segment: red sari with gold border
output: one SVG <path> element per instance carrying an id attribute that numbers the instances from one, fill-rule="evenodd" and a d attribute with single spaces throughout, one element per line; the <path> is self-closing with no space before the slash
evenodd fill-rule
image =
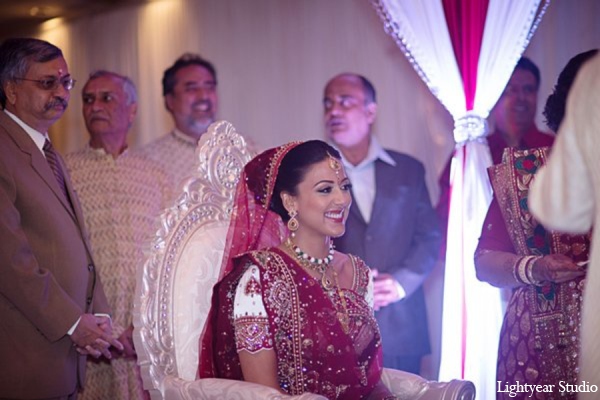
<path id="1" fill-rule="evenodd" d="M 580 314 L 584 281 L 582 277 L 563 283 L 547 283 L 542 286 L 524 285 L 514 289 L 507 307 L 500 335 L 497 371 L 497 380 L 500 386 L 515 384 L 554 385 L 552 393 L 534 392 L 532 399 L 576 399 L 575 393 L 561 393 L 559 384 L 576 384 L 577 380 L 580 343 Z M 489 172 L 494 192 L 494 198 L 486 219 L 478 251 L 485 249 L 507 251 L 496 247 L 503 234 L 509 238 L 513 248 L 512 252 L 519 255 L 544 255 L 558 253 L 564 254 L 576 262 L 588 260 L 590 235 L 567 235 L 548 231 L 534 219 L 528 209 L 527 200 L 529 187 L 535 173 L 546 161 L 549 147 L 524 150 L 506 149 L 501 164 L 490 167 Z M 496 232 L 489 234 L 495 238 L 486 242 L 486 227 L 489 222 Z M 513 399 L 508 392 L 498 392 L 498 399 Z"/>

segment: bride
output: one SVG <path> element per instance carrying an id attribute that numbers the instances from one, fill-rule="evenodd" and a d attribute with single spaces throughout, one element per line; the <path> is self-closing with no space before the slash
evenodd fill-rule
<path id="1" fill-rule="evenodd" d="M 351 200 L 351 185 L 336 150 L 323 141 L 312 140 L 305 142 L 295 142 L 265 151 L 248 163 L 238 184 L 220 280 L 214 288 L 211 312 L 201 340 L 200 378 L 213 377 L 243 380 L 273 387 L 286 394 L 296 395 L 308 392 L 323 395 L 330 399 L 395 399 L 381 381 L 382 367 L 381 339 L 373 311 L 373 286 L 371 271 L 359 258 L 333 250 L 332 238 L 343 235 Z"/>

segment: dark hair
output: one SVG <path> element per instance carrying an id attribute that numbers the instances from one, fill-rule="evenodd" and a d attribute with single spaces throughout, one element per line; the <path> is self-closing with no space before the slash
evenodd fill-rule
<path id="1" fill-rule="evenodd" d="M 597 53 L 599 49 L 593 49 L 578 54 L 570 59 L 560 74 L 554 87 L 553 92 L 547 99 L 543 112 L 546 124 L 553 132 L 557 132 L 565 114 L 567 99 L 569 92 L 579 70 L 583 64 Z"/>
<path id="2" fill-rule="evenodd" d="M 7 100 L 4 88 L 7 82 L 15 81 L 19 78 L 25 77 L 32 63 L 43 63 L 48 62 L 63 56 L 62 51 L 57 47 L 45 41 L 32 38 L 11 38 L 4 41 L 0 46 L 0 105 L 4 108 Z"/>
<path id="3" fill-rule="evenodd" d="M 89 75 L 88 83 L 93 80 L 102 77 L 111 77 L 120 80 L 122 84 L 122 88 L 124 92 L 127 97 L 127 105 L 137 103 L 138 99 L 136 87 L 132 80 L 128 77 L 111 71 L 103 70 L 98 70 Z"/>
<path id="4" fill-rule="evenodd" d="M 373 85 L 368 79 L 361 75 L 356 74 L 357 78 L 358 77 L 362 84 L 365 97 L 365 100 L 366 104 L 375 103 L 376 103 L 376 93 L 375 89 Z"/>
<path id="5" fill-rule="evenodd" d="M 541 78 L 540 71 L 536 64 L 528 58 L 526 57 L 521 57 L 517 63 L 514 70 L 519 69 L 525 70 L 531 72 L 534 76 L 536 81 L 536 85 L 538 89 L 540 86 Z"/>
<path id="6" fill-rule="evenodd" d="M 279 214 L 284 222 L 289 221 L 289 215 L 282 202 L 281 197 L 281 192 L 287 192 L 294 196 L 297 195 L 297 187 L 303 180 L 308 170 L 311 166 L 320 162 L 331 156 L 341 161 L 341 157 L 338 151 L 324 141 L 318 140 L 310 140 L 296 146 L 287 153 L 281 162 L 278 171 L 273 193 L 269 209 Z"/>
<path id="7" fill-rule="evenodd" d="M 208 61 L 197 54 L 185 53 L 175 61 L 176 62 L 163 73 L 162 84 L 163 96 L 172 93 L 176 84 L 176 73 L 181 69 L 193 65 L 202 67 L 209 71 L 216 85 L 217 81 L 216 71 L 213 65 Z"/>

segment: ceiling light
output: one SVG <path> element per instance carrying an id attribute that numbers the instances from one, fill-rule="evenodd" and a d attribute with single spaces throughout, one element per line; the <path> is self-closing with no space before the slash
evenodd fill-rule
<path id="1" fill-rule="evenodd" d="M 34 6 L 30 8 L 29 13 L 32 17 L 45 19 L 46 18 L 52 18 L 58 16 L 61 10 L 57 7 L 47 6 Z"/>

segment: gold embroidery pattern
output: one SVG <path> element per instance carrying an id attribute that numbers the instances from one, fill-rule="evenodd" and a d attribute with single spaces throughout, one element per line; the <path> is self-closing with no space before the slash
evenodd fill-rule
<path id="1" fill-rule="evenodd" d="M 561 284 L 547 283 L 540 287 L 531 285 L 522 286 L 515 289 L 508 305 L 501 333 L 498 360 L 497 379 L 506 382 L 517 381 L 534 384 L 555 384 L 560 381 L 576 384 L 577 378 L 577 362 L 579 354 L 579 333 L 583 280 L 577 279 Z M 587 253 L 589 236 L 569 236 L 547 232 L 531 215 L 527 206 L 528 191 L 535 172 L 546 162 L 548 147 L 526 150 L 506 149 L 503 158 L 503 163 L 490 168 L 490 177 L 509 235 L 518 255 L 542 255 L 554 253 L 566 254 L 576 260 Z M 556 393 L 545 397 L 547 399 L 575 398 Z"/>
<path id="2" fill-rule="evenodd" d="M 264 250 L 251 253 L 252 257 L 260 264 L 265 306 L 270 319 L 278 328 L 272 333 L 273 345 L 278 355 L 278 377 L 281 387 L 290 394 L 295 395 L 307 392 L 321 393 L 332 400 L 352 393 L 352 386 L 343 384 L 337 386 L 318 373 L 322 367 L 312 364 L 323 359 L 323 355 L 314 353 L 319 351 L 312 339 L 304 338 L 303 333 L 305 329 L 314 330 L 313 338 L 323 335 L 323 339 L 332 342 L 326 348 L 326 352 L 332 357 L 351 352 L 361 355 L 370 344 L 375 343 L 376 349 L 381 346 L 378 328 L 372 311 L 364 300 L 368 281 L 368 268 L 358 259 L 353 259 L 354 273 L 354 287 L 350 289 L 343 289 L 349 316 L 349 333 L 344 340 L 328 337 L 330 331 L 319 324 L 323 323 L 331 327 L 339 326 L 338 311 L 342 309 L 342 301 L 337 291 L 323 292 L 319 282 L 307 273 L 297 264 L 293 262 L 289 264 L 276 252 Z M 311 315 L 311 307 L 301 301 L 298 291 L 310 288 L 317 289 L 322 293 L 326 293 L 331 301 L 331 307 L 325 307 L 315 311 L 315 315 Z M 367 386 L 367 367 L 374 361 L 369 357 L 354 366 L 348 365 L 346 370 L 336 371 L 340 374 L 358 374 L 360 385 Z M 297 279 L 300 273 L 306 275 L 306 279 Z"/>
<path id="3" fill-rule="evenodd" d="M 253 277 L 248 281 L 248 282 L 245 287 L 244 290 L 245 295 L 249 296 L 258 295 L 260 294 L 260 285 L 258 281 Z"/>
<path id="4" fill-rule="evenodd" d="M 263 349 L 269 349 L 273 348 L 273 344 L 269 330 L 268 317 L 239 317 L 234 322 L 236 345 L 237 351 L 246 350 L 253 353 Z"/>

